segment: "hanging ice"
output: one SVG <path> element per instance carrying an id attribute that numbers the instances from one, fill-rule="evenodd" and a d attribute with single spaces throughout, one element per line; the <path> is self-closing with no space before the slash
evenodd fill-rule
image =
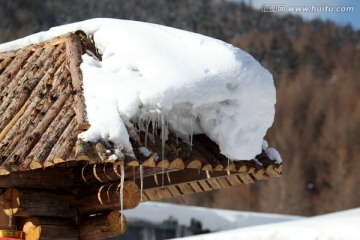
<path id="1" fill-rule="evenodd" d="M 142 202 L 143 196 L 143 166 L 140 165 L 139 169 L 140 173 L 140 202 Z"/>
<path id="2" fill-rule="evenodd" d="M 121 229 L 123 229 L 123 220 L 124 222 L 123 215 L 123 202 L 124 194 L 123 196 L 124 184 L 124 180 L 125 174 L 124 167 L 122 164 L 120 167 L 120 175 L 121 173 L 120 182 L 120 206 L 121 220 L 120 218 L 121 224 Z"/>

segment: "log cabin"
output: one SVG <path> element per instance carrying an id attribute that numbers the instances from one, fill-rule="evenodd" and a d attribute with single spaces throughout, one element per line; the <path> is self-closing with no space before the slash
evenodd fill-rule
<path id="1" fill-rule="evenodd" d="M 192 146 L 171 134 L 163 147 L 160 134 L 155 133 L 152 137 L 153 141 L 146 141 L 147 134 L 139 130 L 137 139 L 130 139 L 136 157 L 125 156 L 123 160 L 111 160 L 113 146 L 110 141 L 85 142 L 78 138 L 78 134 L 88 129 L 90 125 L 87 121 L 82 85 L 82 73 L 80 67 L 82 54 L 89 54 L 101 62 L 101 56 L 97 50 L 93 41 L 82 30 L 66 34 L 47 41 L 15 50 L 0 53 L 0 228 L 4 230 L 19 230 L 28 239 L 101 239 L 122 234 L 127 229 L 126 219 L 120 209 L 131 209 L 144 202 L 230 187 L 241 184 L 248 184 L 274 177 L 279 177 L 282 173 L 282 165 L 270 160 L 264 151 L 256 157 L 257 161 L 230 161 L 220 153 L 219 147 L 205 135 L 194 135 Z M 145 145 L 150 154 L 144 154 L 139 150 Z M 164 151 L 164 155 L 160 160 L 158 156 Z"/>

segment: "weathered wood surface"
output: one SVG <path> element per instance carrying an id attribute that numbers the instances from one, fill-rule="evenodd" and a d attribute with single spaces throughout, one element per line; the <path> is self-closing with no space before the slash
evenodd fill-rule
<path id="1" fill-rule="evenodd" d="M 38 87 L 38 90 L 34 90 L 31 96 L 31 100 L 29 104 L 25 106 L 25 111 L 18 120 L 13 126 L 8 126 L 10 129 L 6 134 L 5 138 L 0 142 L 0 152 L 2 152 L 4 156 L 8 156 L 9 154 L 23 137 L 33 129 L 40 121 L 48 109 L 51 105 L 52 101 L 48 101 L 48 100 L 44 95 L 42 98 L 41 94 L 42 88 Z M 60 82 L 65 82 L 61 78 L 64 76 L 61 71 L 62 67 L 60 66 L 56 71 L 54 75 L 55 79 L 51 90 L 52 91 L 59 88 Z M 61 65 L 64 61 L 64 57 L 59 57 L 54 64 L 55 65 L 53 69 L 57 69 L 55 66 Z M 50 78 L 52 72 L 48 72 L 47 76 Z M 43 86 L 47 84 L 40 84 L 38 86 Z M 61 81 L 56 81 L 58 77 Z M 67 84 L 62 83 L 63 87 Z"/>
<path id="2" fill-rule="evenodd" d="M 21 216 L 25 217 L 34 216 L 56 217 L 63 218 L 69 218 L 76 219 L 76 203 L 75 199 L 73 195 L 62 192 L 53 192 L 30 189 L 20 189 L 12 188 L 6 190 L 3 195 L 4 211 L 6 215 Z"/>
<path id="3" fill-rule="evenodd" d="M 78 201 L 78 211 L 84 214 L 97 213 L 109 211 L 114 210 L 120 210 L 120 186 L 122 185 L 118 182 L 116 183 L 108 184 L 94 189 L 86 193 L 82 193 L 86 196 L 81 197 Z M 132 181 L 125 181 L 123 188 L 123 209 L 131 209 L 136 207 L 140 202 L 140 190 L 137 184 Z"/>
<path id="4" fill-rule="evenodd" d="M 0 195 L 0 229 L 9 229 L 9 222 L 10 224 L 9 220 L 10 220 L 8 215 L 5 214 L 3 210 L 3 197 L 4 196 Z"/>
<path id="5" fill-rule="evenodd" d="M 26 158 L 23 164 L 30 163 L 30 169 L 35 169 L 44 167 L 44 162 L 51 151 L 53 147 L 54 148 L 57 141 L 74 116 L 75 115 L 74 111 L 70 108 L 71 100 L 64 105 L 64 106 L 42 135 L 39 141 Z"/>
<path id="6" fill-rule="evenodd" d="M 11 88 L 9 88 L 7 96 L 3 100 L 3 102 L 0 106 L 0 111 L 4 113 L 2 120 L 0 124 L 0 129 L 2 129 L 9 123 L 12 118 L 21 108 L 25 103 L 30 104 L 27 101 L 34 90 L 40 88 L 38 84 L 45 74 L 46 70 L 45 71 L 41 69 L 44 65 L 45 68 L 50 66 L 50 64 L 53 64 L 51 55 L 56 48 L 54 47 L 50 47 L 43 50 L 44 52 L 39 50 L 42 54 L 32 62 L 28 62 L 24 67 L 26 69 L 25 76 L 12 84 L 9 84 L 8 87 L 11 85 Z M 33 56 L 36 55 L 37 50 Z"/>
<path id="7" fill-rule="evenodd" d="M 121 215 L 118 211 L 112 211 L 111 213 L 105 214 L 89 217 L 83 220 L 82 224 L 80 225 L 79 236 L 79 240 L 98 240 L 105 239 L 109 237 L 113 237 L 118 236 L 124 233 L 127 229 L 127 223 L 125 217 Z"/>
<path id="8" fill-rule="evenodd" d="M 62 134 L 59 138 L 56 144 L 56 147 L 52 148 L 52 149 L 45 162 L 44 166 L 49 166 L 53 165 L 57 163 L 65 162 L 66 160 L 71 159 L 69 156 L 73 151 L 72 151 L 75 146 L 75 143 L 77 138 L 76 134 L 73 129 L 75 129 L 77 124 L 77 119 L 73 118 L 68 125 Z"/>
<path id="9" fill-rule="evenodd" d="M 21 171 L 13 173 L 6 175 L 0 175 L 0 188 L 31 188 L 38 189 L 36 188 L 43 189 L 57 189 L 61 188 L 65 189 L 74 187 L 76 180 L 71 170 L 70 169 L 48 168 L 46 170 L 40 169 L 35 170 L 31 171 Z"/>
<path id="10" fill-rule="evenodd" d="M 103 162 L 105 163 L 100 163 L 87 165 L 81 168 L 81 173 L 80 171 L 76 171 L 76 178 L 80 181 L 89 185 L 93 184 L 94 185 L 108 183 L 115 181 L 119 181 L 119 180 L 121 176 L 120 165 L 118 165 L 115 161 L 114 163 L 108 162 Z M 133 172 L 126 168 L 125 174 L 125 178 L 128 178 Z"/>
<path id="11" fill-rule="evenodd" d="M 72 85 L 74 92 L 74 103 L 73 107 L 76 113 L 78 124 L 82 124 L 87 123 L 86 119 L 87 117 L 85 105 L 85 100 L 83 94 L 82 82 L 83 78 L 81 68 L 80 70 L 80 65 L 82 62 L 81 56 L 82 54 L 82 48 L 80 40 L 78 36 L 74 34 L 70 34 L 66 41 L 66 52 L 68 61 L 68 65 L 71 76 Z"/>
<path id="12" fill-rule="evenodd" d="M 8 162 L 15 163 L 16 161 L 20 161 L 21 167 L 27 168 L 28 162 L 21 161 L 25 159 L 40 139 L 42 134 L 46 130 L 49 125 L 54 119 L 67 99 L 70 95 L 65 93 L 59 96 L 59 98 L 55 101 L 53 105 L 45 114 L 41 120 L 32 131 L 19 141 L 19 143 L 11 152 L 8 157 Z"/>
<path id="13" fill-rule="evenodd" d="M 73 240 L 78 239 L 78 231 L 74 222 L 58 219 L 43 218 L 35 217 L 27 219 L 24 225 L 22 230 L 26 235 L 26 240 L 53 240 L 51 239 L 58 240 Z"/>
<path id="14" fill-rule="evenodd" d="M 86 142 L 80 139 L 79 138 L 76 142 L 75 149 L 75 160 L 85 160 L 90 162 L 91 161 L 90 154 L 90 143 L 88 142 Z"/>

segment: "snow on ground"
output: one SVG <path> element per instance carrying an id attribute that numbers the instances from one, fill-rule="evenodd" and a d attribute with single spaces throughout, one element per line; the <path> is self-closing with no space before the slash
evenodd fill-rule
<path id="1" fill-rule="evenodd" d="M 303 217 L 285 215 L 260 213 L 246 212 L 206 208 L 163 203 L 146 202 L 141 204 L 137 208 L 130 210 L 125 210 L 125 214 L 128 221 L 139 220 L 148 221 L 155 224 L 157 223 L 161 224 L 162 222 L 171 218 L 177 220 L 180 225 L 189 226 L 192 218 L 199 220 L 202 224 L 203 229 L 208 229 L 211 231 L 219 231 L 252 226 L 300 219 Z"/>
<path id="2" fill-rule="evenodd" d="M 93 36 L 97 47 L 103 55 L 103 61 L 100 62 L 84 54 L 82 68 L 84 79 L 84 92 L 90 129 L 78 136 L 87 141 L 96 141 L 100 138 L 111 141 L 116 145 L 114 159 L 123 157 L 121 151 L 132 156 L 132 147 L 129 141 L 132 125 L 129 120 L 137 122 L 144 130 L 150 122 L 162 129 L 163 139 L 167 137 L 169 125 L 170 131 L 177 131 L 179 135 L 191 143 L 193 134 L 204 133 L 218 144 L 222 153 L 229 158 L 247 160 L 251 159 L 261 152 L 264 135 L 273 122 L 274 118 L 276 97 L 272 76 L 249 54 L 227 43 L 198 34 L 158 25 L 133 21 L 109 19 L 94 19 L 53 28 L 46 32 L 42 32 L 16 41 L 0 45 L 0 51 L 14 49 L 40 42 L 71 31 L 81 30 Z M 280 159 L 275 152 L 270 151 L 276 161 Z"/>
<path id="3" fill-rule="evenodd" d="M 314 217 L 292 221 L 264 225 L 244 228 L 214 233 L 181 238 L 183 240 L 260 240 L 356 240 L 360 239 L 360 208 Z"/>

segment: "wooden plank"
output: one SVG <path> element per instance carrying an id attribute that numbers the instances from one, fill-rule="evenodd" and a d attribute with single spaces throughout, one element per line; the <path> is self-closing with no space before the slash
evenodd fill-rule
<path id="1" fill-rule="evenodd" d="M 217 179 L 209 179 L 207 180 L 206 180 L 210 186 L 214 189 L 220 189 L 221 187 L 221 185 L 215 180 Z"/>
<path id="2" fill-rule="evenodd" d="M 225 176 L 224 178 L 220 178 L 216 179 L 218 183 L 219 183 L 222 188 L 226 188 L 231 186 L 231 185 L 227 180 Z"/>
<path id="3" fill-rule="evenodd" d="M 242 182 L 246 184 L 254 183 L 254 180 L 248 175 L 250 174 L 241 174 L 237 175 Z"/>
<path id="4" fill-rule="evenodd" d="M 269 178 L 267 174 L 265 174 L 265 170 L 263 169 L 259 169 L 255 171 L 256 172 L 252 174 L 256 180 L 264 180 Z"/>
<path id="5" fill-rule="evenodd" d="M 168 188 L 166 187 L 159 189 L 163 192 L 162 193 L 163 198 L 171 198 L 172 196 L 172 195 Z"/>
<path id="6" fill-rule="evenodd" d="M 181 193 L 185 195 L 185 194 L 189 194 L 194 193 L 194 189 L 187 183 L 182 183 L 184 184 L 179 184 L 177 185 L 181 192 Z"/>
<path id="7" fill-rule="evenodd" d="M 200 187 L 198 182 L 191 182 L 189 183 L 192 188 L 193 188 L 195 192 L 203 192 L 204 190 Z"/>
<path id="8" fill-rule="evenodd" d="M 242 184 L 242 180 L 241 182 L 240 179 L 235 175 L 228 175 L 230 176 L 226 176 L 226 178 L 230 184 L 232 186 Z"/>
<path id="9" fill-rule="evenodd" d="M 214 190 L 209 185 L 206 180 L 200 180 L 202 181 L 198 181 L 198 182 L 202 188 L 203 189 L 205 190 L 203 191 L 209 191 Z"/>
<path id="10" fill-rule="evenodd" d="M 159 192 L 159 189 L 148 189 L 144 191 L 146 192 L 146 194 L 148 197 L 150 201 L 155 201 L 159 200 L 163 198 L 163 196 L 160 190 Z"/>
<path id="11" fill-rule="evenodd" d="M 271 177 L 278 177 L 280 176 L 278 172 L 276 170 L 275 172 L 274 165 L 268 165 L 270 166 L 266 167 L 266 171 L 267 175 L 269 175 Z"/>
<path id="12" fill-rule="evenodd" d="M 175 187 L 177 186 L 169 186 L 167 187 L 170 192 L 172 196 L 181 196 L 182 195 L 180 191 Z"/>

